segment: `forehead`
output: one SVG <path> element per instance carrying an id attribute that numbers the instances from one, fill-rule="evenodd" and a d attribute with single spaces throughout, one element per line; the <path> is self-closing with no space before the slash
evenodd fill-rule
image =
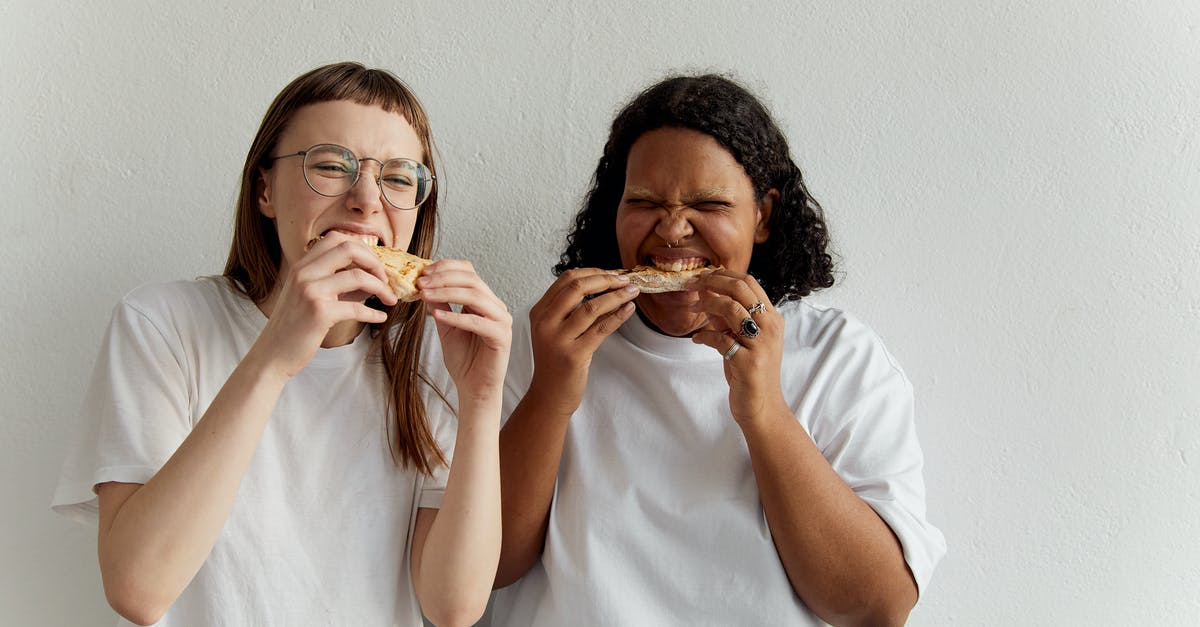
<path id="1" fill-rule="evenodd" d="M 720 191 L 735 193 L 752 190 L 752 183 L 741 164 L 714 138 L 704 133 L 689 129 L 669 127 L 652 130 L 642 135 L 633 144 L 628 155 L 626 170 L 626 190 L 654 191 L 660 194 L 674 192 L 690 195 L 700 194 L 711 195 Z"/>
<path id="2" fill-rule="evenodd" d="M 412 126 L 399 112 L 389 112 L 377 105 L 365 105 L 350 101 L 330 101 L 307 105 L 297 110 L 280 138 L 281 147 L 298 150 L 320 143 L 330 143 L 342 145 L 350 149 L 361 157 L 365 156 L 391 158 L 402 157 L 420 160 L 424 157 L 421 140 Z"/>

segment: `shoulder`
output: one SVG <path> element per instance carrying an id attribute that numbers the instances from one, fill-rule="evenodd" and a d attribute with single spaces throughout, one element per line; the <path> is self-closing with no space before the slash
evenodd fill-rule
<path id="1" fill-rule="evenodd" d="M 235 332 L 253 333 L 255 329 L 265 323 L 265 317 L 260 321 L 255 317 L 262 317 L 253 302 L 234 287 L 230 279 L 222 276 L 209 276 L 196 279 L 144 284 L 128 292 L 114 309 L 113 320 L 120 327 L 152 327 L 165 337 L 177 337 L 183 341 L 211 342 L 214 337 L 227 336 Z"/>
<path id="2" fill-rule="evenodd" d="M 121 300 L 121 306 L 129 308 L 148 316 L 164 315 L 176 312 L 196 312 L 214 308 L 225 308 L 236 307 L 239 300 L 249 300 L 236 290 L 230 279 L 220 276 L 207 276 L 191 280 L 183 280 L 143 284 L 129 291 Z"/>
<path id="3" fill-rule="evenodd" d="M 878 333 L 858 317 L 841 309 L 815 304 L 802 300 L 787 303 L 779 308 L 786 324 L 785 353 L 798 352 L 807 353 L 810 357 L 842 369 L 873 371 L 878 377 L 894 376 L 907 383 L 906 375 Z"/>

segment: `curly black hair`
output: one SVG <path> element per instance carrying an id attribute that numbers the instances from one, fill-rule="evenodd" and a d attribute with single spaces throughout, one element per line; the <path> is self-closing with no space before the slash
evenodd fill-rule
<path id="1" fill-rule="evenodd" d="M 744 167 L 759 200 L 773 188 L 780 194 L 767 226 L 771 236 L 753 249 L 749 270 L 775 305 L 809 295 L 812 291 L 833 286 L 833 260 L 828 251 L 829 239 L 822 208 L 805 187 L 801 171 L 792 159 L 786 139 L 761 102 L 740 84 L 719 75 L 671 76 L 643 91 L 617 115 L 581 210 L 576 214 L 574 227 L 567 237 L 567 246 L 553 272 L 557 275 L 576 267 L 621 268 L 615 229 L 616 212 L 624 189 L 628 153 L 638 138 L 647 132 L 664 127 L 679 127 L 695 130 L 713 137 Z"/>

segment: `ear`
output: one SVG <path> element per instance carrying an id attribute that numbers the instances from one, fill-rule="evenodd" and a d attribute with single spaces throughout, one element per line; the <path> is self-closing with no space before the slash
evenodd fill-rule
<path id="1" fill-rule="evenodd" d="M 771 216 L 774 209 L 779 202 L 780 195 L 777 189 L 772 188 L 765 194 L 759 203 L 758 210 L 757 222 L 754 235 L 754 243 L 759 244 L 764 243 L 769 239 L 770 233 L 769 225 Z"/>
<path id="2" fill-rule="evenodd" d="M 277 217 L 273 206 L 271 202 L 272 193 L 271 186 L 271 179 L 268 175 L 267 171 L 260 168 L 255 183 L 257 203 L 259 212 L 266 217 L 273 219 Z"/>

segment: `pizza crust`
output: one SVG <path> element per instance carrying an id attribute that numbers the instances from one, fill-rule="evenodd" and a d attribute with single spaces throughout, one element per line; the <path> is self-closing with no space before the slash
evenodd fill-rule
<path id="1" fill-rule="evenodd" d="M 638 287 L 641 292 L 649 294 L 684 291 L 684 286 L 693 279 L 707 274 L 722 268 L 718 266 L 709 266 L 694 269 L 678 271 L 669 271 L 643 265 L 639 265 L 629 270 L 620 270 L 616 273 L 629 277 L 630 285 Z"/>

